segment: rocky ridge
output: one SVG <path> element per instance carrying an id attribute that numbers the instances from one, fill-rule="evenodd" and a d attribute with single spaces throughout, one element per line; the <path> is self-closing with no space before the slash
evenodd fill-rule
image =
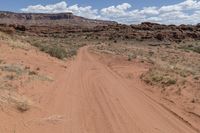
<path id="1" fill-rule="evenodd" d="M 180 42 L 184 40 L 200 40 L 200 24 L 194 25 L 185 25 L 183 24 L 178 26 L 174 25 L 167 25 L 148 22 L 144 22 L 140 24 L 136 25 L 130 25 L 118 24 L 117 22 L 109 21 L 97 20 L 89 19 L 73 15 L 72 13 L 47 14 L 37 13 L 36 14 L 32 13 L 20 13 L 4 12 L 0 12 L 0 30 L 9 33 L 13 33 L 17 32 L 29 34 L 39 36 L 45 36 L 66 37 L 70 33 L 75 33 L 86 34 L 91 36 L 95 36 L 99 38 L 108 39 L 112 40 L 113 39 L 134 39 L 142 41 L 143 40 L 150 40 L 169 41 Z"/>

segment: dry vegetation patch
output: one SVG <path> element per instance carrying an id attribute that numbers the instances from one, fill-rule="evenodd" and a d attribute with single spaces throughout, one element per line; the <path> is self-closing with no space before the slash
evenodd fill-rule
<path id="1" fill-rule="evenodd" d="M 27 42 L 24 40 L 22 39 L 25 37 L 21 36 L 20 38 L 17 36 L 13 34 L 11 35 L 0 31 L 0 41 L 7 44 L 12 47 L 15 48 L 19 48 L 23 49 L 28 50 L 31 48 L 31 45 Z"/>
<path id="2" fill-rule="evenodd" d="M 67 57 L 67 54 L 66 49 L 57 45 L 53 45 L 52 47 L 52 45 L 48 45 L 44 44 L 45 45 L 38 43 L 34 43 L 33 45 L 39 48 L 39 50 L 48 54 L 53 57 L 55 57 L 59 59 L 63 59 Z"/>
<path id="3" fill-rule="evenodd" d="M 168 72 L 164 71 L 161 70 L 163 69 L 153 68 L 149 70 L 148 73 L 145 74 L 141 76 L 141 80 L 142 79 L 147 83 L 152 85 L 156 85 L 164 87 L 174 85 L 177 83 L 177 80 L 173 74 L 169 74 Z"/>
<path id="4" fill-rule="evenodd" d="M 59 59 L 69 58 L 76 55 L 77 53 L 77 51 L 80 47 L 85 46 L 85 43 L 84 43 L 78 39 L 76 40 L 74 40 L 70 38 L 63 38 L 45 37 L 40 37 L 28 36 L 24 39 L 33 46 L 37 47 L 41 51 L 46 53 L 53 57 L 55 57 Z"/>
<path id="5" fill-rule="evenodd" d="M 29 67 L 25 67 L 21 65 L 12 64 L 0 63 L 0 107 L 13 107 L 17 109 L 17 110 L 21 112 L 25 112 L 29 110 L 31 108 L 32 104 L 31 100 L 21 94 L 19 90 L 21 86 L 21 84 L 24 84 L 33 80 L 50 81 L 50 80 L 51 79 L 46 76 L 41 75 L 37 72 L 33 70 L 32 71 Z"/>
<path id="6" fill-rule="evenodd" d="M 24 112 L 29 110 L 30 109 L 31 103 L 28 98 L 27 98 L 24 96 L 19 94 L 17 90 L 17 87 L 12 85 L 11 83 L 4 83 L 6 82 L 1 80 L 0 83 L 1 83 L 0 90 L 0 105 L 1 107 L 5 106 L 9 106 L 14 107 L 21 112 Z"/>
<path id="7" fill-rule="evenodd" d="M 156 44 L 155 46 L 153 42 L 143 42 L 119 41 L 121 42 L 113 43 L 109 42 L 101 43 L 95 46 L 95 50 L 96 49 L 101 52 L 106 52 L 110 54 L 123 55 L 128 61 L 132 61 L 136 59 L 147 63 L 151 66 L 149 70 L 141 75 L 142 80 L 149 85 L 154 86 L 153 88 L 158 88 L 157 91 L 161 92 L 163 96 L 171 101 L 178 102 L 173 100 L 177 98 L 185 102 L 183 108 L 188 108 L 186 103 L 190 104 L 192 100 L 194 104 L 200 104 L 200 103 L 196 101 L 200 101 L 200 92 L 199 88 L 200 84 L 200 55 L 198 51 L 199 49 L 199 42 L 186 42 L 177 44 L 173 43 L 170 45 L 159 44 L 159 42 L 155 42 Z"/>
<path id="8" fill-rule="evenodd" d="M 18 89 L 17 84 L 12 83 L 17 80 L 19 76 L 20 76 L 26 71 L 24 70 L 23 70 L 21 66 L 15 65 L 5 64 L 1 64 L 0 67 L 0 74 L 1 72 L 0 79 L 0 106 L 7 105 L 13 106 L 17 108 L 19 111 L 20 107 L 19 103 L 22 103 L 26 98 L 18 93 Z M 30 106 L 28 104 L 28 102 L 26 106 Z M 28 110 L 27 108 L 26 112 Z"/>
<path id="9" fill-rule="evenodd" d="M 181 45 L 183 46 L 179 46 L 179 48 L 185 50 L 187 52 L 192 51 L 200 54 L 200 43 L 198 42 L 194 43 L 190 44 L 192 43 L 186 44 Z"/>

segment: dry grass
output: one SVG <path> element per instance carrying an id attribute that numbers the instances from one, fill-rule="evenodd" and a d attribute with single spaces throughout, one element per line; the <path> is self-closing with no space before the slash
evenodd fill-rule
<path id="1" fill-rule="evenodd" d="M 104 43 L 103 45 L 100 44 L 95 47 L 100 51 L 108 51 L 108 53 L 112 53 L 117 55 L 121 55 L 125 57 L 130 61 L 136 59 L 136 58 L 144 62 L 151 63 L 154 67 L 156 70 L 158 66 L 160 70 L 162 67 L 165 72 L 171 71 L 179 76 L 185 77 L 186 78 L 190 76 L 200 75 L 200 55 L 195 53 L 188 53 L 179 49 L 177 49 L 178 46 L 179 48 L 181 44 L 180 43 L 177 47 L 175 43 L 173 46 L 168 47 L 160 45 L 158 46 L 151 46 L 147 45 L 150 43 L 146 42 L 140 42 L 142 43 L 135 42 L 136 43 L 132 42 L 123 41 L 116 44 L 112 44 L 111 42 Z M 199 46 L 194 41 L 196 47 Z"/>
<path id="2" fill-rule="evenodd" d="M 141 80 L 142 79 L 147 83 L 153 85 L 161 86 L 164 87 L 174 85 L 177 83 L 177 79 L 174 77 L 176 76 L 168 72 L 163 69 L 154 67 L 154 68 L 151 69 L 146 73 L 141 76 Z"/>
<path id="3" fill-rule="evenodd" d="M 31 45 L 25 41 L 21 41 L 23 40 L 23 38 L 22 36 L 20 40 L 17 36 L 13 35 L 9 35 L 5 33 L 1 32 L 0 33 L 0 41 L 5 43 L 14 48 L 19 48 L 23 49 L 28 50 L 31 48 Z"/>
<path id="4" fill-rule="evenodd" d="M 30 103 L 29 100 L 25 97 L 17 93 L 16 89 L 17 91 L 17 89 L 10 84 L 6 84 L 8 85 L 2 86 L 0 88 L 0 104 L 1 102 L 0 106 L 3 105 L 13 106 L 14 107 L 21 112 L 24 112 L 29 110 L 31 105 L 31 101 Z"/>
<path id="5" fill-rule="evenodd" d="M 24 112 L 29 110 L 31 105 L 31 101 L 30 103 L 29 101 L 26 97 L 22 96 L 16 92 L 17 88 L 16 88 L 10 84 L 9 83 L 5 83 L 1 82 L 0 91 L 0 106 L 6 105 L 15 107 L 15 108 L 21 112 Z"/>
<path id="6" fill-rule="evenodd" d="M 181 49 L 185 50 L 187 52 L 192 51 L 200 54 L 200 45 L 197 43 L 193 44 L 186 44 L 179 47 Z"/>
<path id="7" fill-rule="evenodd" d="M 51 116 L 50 116 L 46 118 L 42 119 L 42 121 L 46 121 L 50 123 L 55 124 L 64 120 L 64 117 L 60 115 L 53 115 Z"/>
<path id="8" fill-rule="evenodd" d="M 109 54 L 119 55 L 123 56 L 125 60 L 134 62 L 133 65 L 139 61 L 144 63 L 144 67 L 151 68 L 143 73 L 140 77 L 142 81 L 148 85 L 147 90 L 149 90 L 153 93 L 159 94 L 160 98 L 163 99 L 184 111 L 194 112 L 197 111 L 200 104 L 200 54 L 196 48 L 200 46 L 200 42 L 196 43 L 197 42 L 186 42 L 183 44 L 172 44 L 167 46 L 158 44 L 159 43 L 149 45 L 148 46 L 149 42 L 132 42 L 122 41 L 114 44 L 110 42 L 100 43 L 95 46 L 94 45 L 94 49 L 100 52 L 105 52 Z M 126 77 L 132 80 L 131 76 Z M 187 112 L 184 113 L 187 114 Z"/>
<path id="9" fill-rule="evenodd" d="M 43 76 L 36 72 L 30 69 L 30 67 L 24 67 L 19 65 L 11 64 L 7 64 L 3 63 L 5 64 L 0 64 L 0 106 L 7 107 L 13 107 L 17 109 L 17 110 L 21 112 L 25 112 L 29 110 L 31 108 L 32 104 L 30 100 L 24 96 L 20 94 L 18 89 L 19 83 L 24 83 L 31 82 L 33 78 L 37 80 L 46 81 L 50 81 L 50 78 L 46 77 L 48 76 Z M 23 80 L 19 80 L 23 78 Z"/>
<path id="10" fill-rule="evenodd" d="M 130 53 L 128 56 L 128 61 L 132 61 L 132 60 L 137 58 L 137 55 L 133 53 Z"/>
<path id="11" fill-rule="evenodd" d="M 23 69 L 22 66 L 16 65 L 10 64 L 12 65 L 8 64 L 10 65 L 4 64 L 6 65 L 1 65 L 0 68 L 2 71 L 11 72 L 18 74 L 16 75 L 20 75 L 25 72 L 27 71 Z"/>
<path id="12" fill-rule="evenodd" d="M 24 39 L 33 46 L 38 48 L 39 50 L 59 59 L 69 58 L 76 55 L 77 53 L 77 51 L 80 47 L 85 46 L 86 43 L 85 43 L 77 38 L 77 40 L 74 40 L 74 38 L 63 38 L 45 37 L 40 37 L 28 36 Z"/>
<path id="13" fill-rule="evenodd" d="M 105 52 L 110 54 L 114 54 L 123 56 L 129 61 L 133 61 L 136 59 L 146 63 L 144 65 L 149 64 L 150 68 L 147 72 L 141 75 L 141 79 L 146 83 L 153 86 L 157 86 L 154 88 L 161 88 L 163 95 L 167 95 L 171 93 L 176 93 L 173 95 L 181 95 L 182 92 L 186 92 L 187 87 L 187 93 L 192 95 L 200 100 L 200 93 L 199 89 L 200 79 L 200 54 L 195 51 L 189 50 L 190 52 L 180 49 L 180 47 L 187 45 L 193 45 L 192 48 L 195 48 L 199 46 L 200 42 L 186 42 L 183 44 L 171 44 L 170 46 L 160 45 L 147 45 L 151 42 L 140 42 L 122 41 L 115 44 L 111 42 L 100 43 L 93 47 L 97 50 L 101 52 Z M 187 98 L 186 101 L 191 102 Z"/>
<path id="14" fill-rule="evenodd" d="M 52 45 L 54 46 L 50 45 L 46 45 L 38 44 L 36 45 L 35 43 L 34 46 L 38 47 L 40 50 L 41 51 L 46 53 L 53 57 L 55 57 L 59 59 L 63 59 L 67 57 L 67 53 L 65 49 L 66 48 L 61 47 L 57 45 Z"/>

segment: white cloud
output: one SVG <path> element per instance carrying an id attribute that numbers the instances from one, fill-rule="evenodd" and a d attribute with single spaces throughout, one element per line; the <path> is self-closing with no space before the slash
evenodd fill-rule
<path id="1" fill-rule="evenodd" d="M 158 15 L 159 14 L 159 10 L 158 12 L 157 7 L 144 7 L 143 10 L 139 11 L 143 14 L 150 15 Z"/>
<path id="2" fill-rule="evenodd" d="M 129 3 L 124 3 L 122 4 L 117 6 L 116 8 L 120 10 L 126 10 L 132 7 Z"/>
<path id="3" fill-rule="evenodd" d="M 96 9 L 92 9 L 92 7 L 91 6 L 81 7 L 80 7 L 76 4 L 77 5 L 70 6 L 66 8 L 66 12 L 67 11 L 71 12 L 79 16 L 83 16 L 84 17 L 96 19 L 99 18 L 98 14 L 98 10 Z"/>
<path id="4" fill-rule="evenodd" d="M 185 1 L 174 5 L 162 6 L 159 10 L 159 11 L 164 12 L 176 11 L 191 10 L 195 10 L 200 9 L 200 2 L 195 0 L 187 0 Z"/>
<path id="5" fill-rule="evenodd" d="M 40 13 L 38 12 L 46 13 L 50 13 L 48 12 L 53 13 L 60 12 L 64 12 L 66 11 L 67 3 L 63 1 L 62 2 L 54 4 L 44 6 L 42 5 L 29 6 L 26 8 L 21 9 L 21 11 L 26 12 L 35 12 Z"/>
<path id="6" fill-rule="evenodd" d="M 98 11 L 97 9 L 93 9 L 91 8 L 93 7 L 89 6 L 84 7 L 78 6 L 78 4 L 70 6 L 69 7 L 65 1 L 60 2 L 55 4 L 45 5 L 47 6 L 39 5 L 31 5 L 26 8 L 21 9 L 22 12 L 26 12 L 39 13 L 56 13 L 67 12 L 71 12 L 77 15 L 89 18 L 91 18 L 95 19 L 99 17 L 98 15 Z"/>
<path id="7" fill-rule="evenodd" d="M 128 3 L 123 3 L 119 5 L 106 7 L 98 10 L 90 6 L 84 6 L 84 7 L 77 5 L 79 4 L 68 6 L 66 2 L 64 1 L 59 2 L 59 3 L 47 5 L 31 5 L 25 8 L 21 9 L 22 12 L 51 13 L 67 12 L 71 12 L 75 14 L 76 15 L 94 19 L 103 19 L 116 21 L 122 23 L 130 24 L 135 23 L 139 23 L 144 21 L 148 21 L 161 23 L 170 24 L 179 24 L 183 23 L 188 24 L 195 24 L 199 22 L 200 22 L 200 1 L 198 0 L 186 0 L 184 1 L 176 4 L 170 5 L 166 5 L 159 7 L 145 7 L 141 9 L 136 9 L 131 5 Z"/>
<path id="8" fill-rule="evenodd" d="M 112 6 L 105 8 L 101 9 L 101 11 L 100 11 L 102 15 L 109 16 L 114 16 L 112 15 L 116 16 L 115 15 L 119 16 L 123 15 L 127 13 L 126 11 L 130 8 L 131 8 L 131 5 L 127 3 L 122 3 L 124 4 L 119 5 L 115 7 L 116 6 Z"/>

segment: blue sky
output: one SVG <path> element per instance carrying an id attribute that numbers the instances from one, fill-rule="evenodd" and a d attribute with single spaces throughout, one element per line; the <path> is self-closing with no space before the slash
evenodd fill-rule
<path id="1" fill-rule="evenodd" d="M 135 7 L 136 8 L 141 8 L 145 6 L 159 6 L 173 4 L 178 3 L 185 0 L 66 0 L 66 2 L 70 5 L 78 4 L 81 6 L 87 6 L 89 5 L 95 8 L 102 8 L 113 5 L 118 5 L 122 3 L 129 3 Z M 42 4 L 44 5 L 56 3 L 60 2 L 62 0 L 0 0 L 0 10 L 12 11 L 19 12 L 21 8 L 27 7 L 29 5 L 33 5 Z"/>
<path id="2" fill-rule="evenodd" d="M 1 4 L 0 5 L 0 10 L 12 11 L 19 12 L 45 13 L 54 13 L 67 12 L 71 12 L 76 15 L 85 17 L 93 19 L 99 19 L 116 21 L 120 23 L 124 23 L 128 24 L 139 23 L 146 21 L 168 24 L 196 24 L 200 22 L 200 0 L 0 0 Z"/>

